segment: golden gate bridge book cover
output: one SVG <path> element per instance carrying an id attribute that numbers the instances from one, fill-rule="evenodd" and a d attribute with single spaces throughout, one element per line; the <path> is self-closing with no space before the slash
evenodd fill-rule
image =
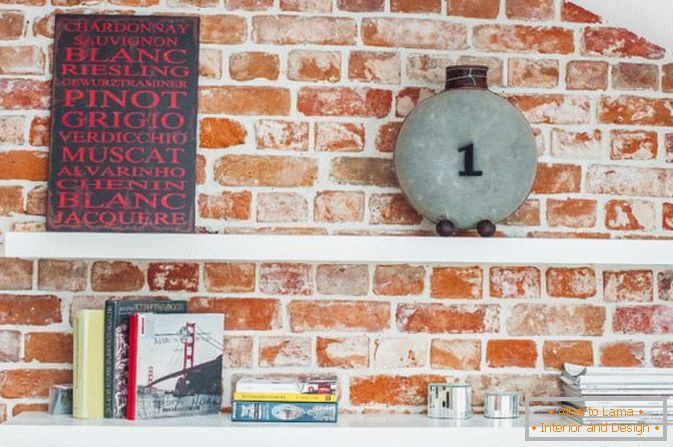
<path id="1" fill-rule="evenodd" d="M 127 417 L 132 420 L 214 413 L 219 412 L 222 398 L 222 363 L 224 316 L 220 314 L 161 314 L 140 313 L 131 315 L 129 341 L 129 384 Z"/>

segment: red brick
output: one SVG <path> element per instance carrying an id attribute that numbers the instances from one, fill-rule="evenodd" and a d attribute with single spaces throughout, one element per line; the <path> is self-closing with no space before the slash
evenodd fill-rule
<path id="1" fill-rule="evenodd" d="M 445 72 L 446 66 L 456 63 L 446 55 L 438 54 L 409 54 L 406 59 L 406 77 L 410 80 L 431 83 L 443 84 L 446 76 Z"/>
<path id="2" fill-rule="evenodd" d="M 25 31 L 26 18 L 22 13 L 15 11 L 2 11 L 0 14 L 0 39 L 5 40 L 14 40 L 23 36 Z"/>
<path id="3" fill-rule="evenodd" d="M 601 17 L 583 8 L 568 0 L 564 0 L 562 5 L 561 16 L 562 20 L 567 22 L 586 23 L 597 23 L 601 22 Z"/>
<path id="4" fill-rule="evenodd" d="M 199 264 L 193 263 L 150 263 L 148 270 L 148 282 L 150 290 L 155 291 L 161 290 L 172 291 L 197 291 L 199 284 Z"/>
<path id="5" fill-rule="evenodd" d="M 564 305 L 529 304 L 517 304 L 511 310 L 510 316 L 506 320 L 508 334 L 514 336 L 550 335 L 557 336 L 567 335 L 572 336 L 598 336 L 603 335 L 606 312 L 604 307 L 580 304 Z"/>
<path id="6" fill-rule="evenodd" d="M 136 291 L 142 289 L 145 283 L 145 273 L 143 269 L 136 264 L 125 261 L 114 261 L 112 262 L 102 261 L 93 262 L 91 276 L 91 286 L 93 291 L 106 291 L 110 292 L 117 291 Z"/>
<path id="7" fill-rule="evenodd" d="M 501 223 L 505 225 L 526 226 L 536 226 L 540 225 L 540 201 L 537 199 L 528 199 L 516 210 Z"/>
<path id="8" fill-rule="evenodd" d="M 636 200 L 609 200 L 605 206 L 605 225 L 607 229 L 632 231 L 645 230 L 650 231 L 655 229 L 656 223 L 656 218 L 655 205 L 651 202 Z"/>
<path id="9" fill-rule="evenodd" d="M 315 159 L 279 156 L 233 155 L 228 155 L 217 160 L 214 171 L 215 179 L 219 184 L 226 186 L 261 186 L 290 187 L 311 186 L 315 183 L 318 173 L 318 166 Z"/>
<path id="10" fill-rule="evenodd" d="M 488 367 L 496 368 L 509 367 L 534 368 L 537 360 L 537 350 L 535 342 L 530 340 L 505 339 L 507 340 L 488 340 L 486 350 L 486 359 Z"/>
<path id="11" fill-rule="evenodd" d="M 430 278 L 431 288 L 430 293 L 433 298 L 477 299 L 482 297 L 482 269 L 476 266 L 474 267 L 434 267 Z"/>
<path id="12" fill-rule="evenodd" d="M 569 61 L 566 67 L 566 88 L 569 90 L 606 90 L 608 83 L 608 63 L 599 61 Z"/>
<path id="13" fill-rule="evenodd" d="M 252 39 L 255 43 L 270 44 L 313 44 L 336 45 L 352 45 L 356 43 L 357 27 L 355 20 L 343 17 L 308 17 L 293 15 L 283 15 L 279 16 L 255 16 L 252 21 L 253 25 Z"/>
<path id="14" fill-rule="evenodd" d="M 662 90 L 665 92 L 673 92 L 673 64 L 667 64 L 662 67 L 663 76 L 662 79 Z"/>
<path id="15" fill-rule="evenodd" d="M 424 289 L 425 268 L 421 266 L 403 265 L 381 265 L 376 267 L 374 274 L 374 291 L 375 295 L 394 296 L 420 295 Z"/>
<path id="16" fill-rule="evenodd" d="M 252 292 L 255 288 L 255 264 L 243 263 L 206 263 L 204 266 L 206 290 L 210 292 Z"/>
<path id="17" fill-rule="evenodd" d="M 51 295 L 22 295 L 0 294 L 0 324 L 39 325 L 47 325 L 53 323 L 59 323 L 62 321 L 61 310 L 61 301 L 58 297 Z"/>
<path id="18" fill-rule="evenodd" d="M 253 350 L 253 338 L 245 336 L 235 337 L 228 335 L 224 338 L 223 347 L 223 368 L 252 368 Z"/>
<path id="19" fill-rule="evenodd" d="M 391 7 L 391 12 L 406 13 L 439 13 L 441 10 L 441 0 L 391 0 L 390 9 Z"/>
<path id="20" fill-rule="evenodd" d="M 200 43 L 225 44 L 236 44 L 244 42 L 247 32 L 246 18 L 234 15 L 204 15 L 200 21 Z M 204 104 L 202 101 L 198 104 Z"/>
<path id="21" fill-rule="evenodd" d="M 666 203 L 666 202 L 662 204 L 662 225 L 663 229 L 668 231 L 673 230 L 673 203 Z"/>
<path id="22" fill-rule="evenodd" d="M 566 268 L 559 267 L 548 269 L 546 274 L 547 288 L 547 293 L 552 297 L 575 298 L 587 298 L 596 295 L 596 276 L 594 270 L 588 267 Z"/>
<path id="23" fill-rule="evenodd" d="M 392 100 L 392 92 L 388 90 L 365 88 L 336 87 L 332 88 L 322 87 L 302 87 L 298 92 L 297 107 L 298 111 L 309 116 L 351 116 L 384 118 L 390 112 Z"/>
<path id="24" fill-rule="evenodd" d="M 250 217 L 250 209 L 252 197 L 250 191 L 234 192 L 225 191 L 219 194 L 213 195 L 199 194 L 198 199 L 199 216 L 202 218 L 228 220 L 248 220 Z"/>
<path id="25" fill-rule="evenodd" d="M 265 193 L 258 193 L 257 198 L 257 211 L 256 218 L 258 222 L 301 222 L 307 220 L 308 212 L 308 202 L 302 195 L 291 192 L 269 192 Z"/>
<path id="26" fill-rule="evenodd" d="M 189 300 L 189 312 L 202 313 L 220 313 L 224 314 L 224 328 L 227 330 L 260 330 L 264 331 L 281 328 L 280 303 L 277 299 L 245 298 L 215 298 L 197 297 Z"/>
<path id="27" fill-rule="evenodd" d="M 33 332 L 25 335 L 24 348 L 24 361 L 29 362 L 35 361 L 43 363 L 72 363 L 73 359 L 73 339 L 71 333 L 46 332 Z"/>
<path id="28" fill-rule="evenodd" d="M 396 94 L 396 100 L 395 98 L 396 106 L 395 111 L 397 117 L 404 117 L 410 113 L 421 101 L 433 96 L 438 92 L 428 88 L 410 87 L 405 87 Z"/>
<path id="29" fill-rule="evenodd" d="M 385 302 L 365 301 L 313 301 L 291 301 L 287 307 L 291 327 L 293 332 L 313 331 L 332 331 L 379 332 L 388 328 L 390 321 L 390 304 Z"/>
<path id="30" fill-rule="evenodd" d="M 42 181 L 46 181 L 48 176 L 47 172 L 48 156 L 47 152 L 43 152 L 24 150 L 18 150 L 14 151 L 9 151 L 0 153 L 0 179 Z"/>
<path id="31" fill-rule="evenodd" d="M 593 365 L 593 350 L 591 341 L 581 340 L 563 340 L 561 341 L 545 341 L 543 347 L 543 363 L 545 369 L 562 369 L 565 363 L 572 363 L 587 366 Z"/>
<path id="32" fill-rule="evenodd" d="M 491 267 L 489 275 L 490 279 L 490 296 L 497 298 L 540 298 L 541 278 L 540 270 L 535 267 Z"/>
<path id="33" fill-rule="evenodd" d="M 382 152 L 393 152 L 395 145 L 398 133 L 402 123 L 400 122 L 389 122 L 381 125 L 379 128 L 375 142 L 375 146 L 377 151 Z"/>
<path id="34" fill-rule="evenodd" d="M 88 266 L 85 261 L 51 260 L 42 259 L 38 261 L 38 287 L 40 290 L 61 291 L 82 291 L 86 289 L 87 282 Z"/>
<path id="35" fill-rule="evenodd" d="M 664 57 L 665 49 L 660 47 L 629 31 L 623 28 L 603 27 L 588 27 L 583 30 L 581 51 L 583 55 L 595 55 L 615 57 L 641 57 L 649 59 L 660 59 Z"/>
<path id="36" fill-rule="evenodd" d="M 387 369 L 423 367 L 427 362 L 427 341 L 416 338 L 410 339 L 399 337 L 394 338 L 381 338 L 373 340 L 373 368 L 379 370 Z"/>
<path id="37" fill-rule="evenodd" d="M 517 87 L 542 87 L 551 88 L 558 85 L 559 75 L 559 65 L 557 60 L 545 59 L 535 59 L 513 58 L 509 60 L 508 73 L 509 85 Z"/>
<path id="38" fill-rule="evenodd" d="M 29 141 L 32 146 L 49 146 L 50 119 L 47 117 L 43 117 L 37 116 L 32 119 L 30 128 L 29 137 Z"/>
<path id="39" fill-rule="evenodd" d="M 547 222 L 550 227 L 562 226 L 576 228 L 590 228 L 595 226 L 597 218 L 597 203 L 595 200 L 583 199 L 569 199 L 563 200 L 547 199 Z"/>
<path id="40" fill-rule="evenodd" d="M 603 281 L 604 285 L 603 300 L 610 302 L 622 301 L 645 302 L 653 301 L 653 275 L 652 271 L 646 270 L 631 270 L 629 271 L 607 271 L 603 272 Z"/>
<path id="41" fill-rule="evenodd" d="M 551 20 L 554 16 L 554 0 L 506 0 L 506 16 L 511 19 L 534 20 Z"/>
<path id="42" fill-rule="evenodd" d="M 196 183 L 200 185 L 204 184 L 206 180 L 206 158 L 202 155 L 198 154 L 196 160 Z"/>
<path id="43" fill-rule="evenodd" d="M 210 49 L 205 49 L 201 48 L 199 54 L 199 75 L 203 77 L 214 79 L 221 79 L 222 75 L 222 54 L 220 50 Z"/>
<path id="44" fill-rule="evenodd" d="M 597 159 L 601 158 L 602 148 L 602 133 L 599 129 L 592 132 L 574 132 L 563 129 L 553 129 L 551 151 L 552 156 L 559 158 L 575 159 Z"/>
<path id="45" fill-rule="evenodd" d="M 521 110 L 530 122 L 534 124 L 588 124 L 591 120 L 591 110 L 590 101 L 585 97 L 560 95 L 556 94 L 541 94 L 537 95 L 517 95 L 509 96 L 508 99 Z"/>
<path id="46" fill-rule="evenodd" d="M 378 375 L 365 377 L 353 377 L 350 382 L 349 392 L 351 405 L 366 405 L 371 404 L 417 406 L 426 404 L 428 383 L 446 382 L 447 378 L 439 375 L 422 375 L 402 376 Z"/>
<path id="47" fill-rule="evenodd" d="M 225 148 L 244 144 L 247 136 L 247 132 L 244 126 L 239 122 L 234 120 L 223 118 L 203 118 L 200 122 L 199 134 L 200 140 L 199 147 L 204 148 Z"/>
<path id="48" fill-rule="evenodd" d="M 22 369 L 13 369 L 11 370 L 0 371 L 0 396 L 7 398 L 16 398 L 47 397 L 50 386 L 56 384 L 67 384 L 72 383 L 72 371 L 63 369 L 36 369 L 32 370 Z"/>
<path id="49" fill-rule="evenodd" d="M 12 416 L 15 417 L 20 414 L 24 412 L 42 412 L 44 413 L 48 411 L 48 403 L 23 403 L 21 404 L 16 404 L 12 409 Z"/>
<path id="50" fill-rule="evenodd" d="M 599 122 L 607 124 L 627 124 L 661 126 L 673 126 L 673 100 L 667 99 L 661 99 L 630 96 L 620 96 L 618 97 L 602 97 L 598 106 L 598 118 Z"/>
<path id="51" fill-rule="evenodd" d="M 41 49 L 33 46 L 0 46 L 0 74 L 7 75 L 37 75 L 44 74 L 45 68 L 45 58 Z"/>
<path id="52" fill-rule="evenodd" d="M 2 403 L 4 404 L 0 404 L 0 424 L 5 422 L 7 418 L 7 408 L 6 404 Z"/>
<path id="53" fill-rule="evenodd" d="M 0 363 L 5 362 L 18 362 L 20 358 L 21 338 L 21 333 L 18 331 L 0 330 Z"/>
<path id="54" fill-rule="evenodd" d="M 367 295 L 369 288 L 369 270 L 367 265 L 359 265 L 337 264 L 332 265 L 324 264 L 318 266 L 316 274 L 317 289 L 320 294 L 329 295 L 339 295 L 358 296 Z"/>
<path id="55" fill-rule="evenodd" d="M 532 190 L 536 194 L 545 194 L 571 193 L 580 191 L 581 177 L 581 167 L 577 165 L 547 164 L 538 164 L 537 175 Z"/>
<path id="56" fill-rule="evenodd" d="M 340 184 L 359 185 L 368 185 L 384 187 L 392 187 L 397 185 L 392 160 L 380 158 L 360 157 L 340 157 L 332 160 L 330 170 L 330 179 L 336 183 Z"/>
<path id="57" fill-rule="evenodd" d="M 357 123 L 321 122 L 315 124 L 315 151 L 340 152 L 360 152 L 364 150 L 365 138 L 365 128 L 363 124 Z"/>
<path id="58" fill-rule="evenodd" d="M 644 342 L 626 342 L 618 341 L 616 342 L 605 342 L 600 345 L 600 365 L 607 367 L 635 367 L 644 365 Z"/>
<path id="59" fill-rule="evenodd" d="M 213 86 L 199 88 L 199 113 L 205 113 L 243 115 L 288 115 L 290 110 L 290 93 L 288 89 L 282 88 L 259 86 Z"/>
<path id="60" fill-rule="evenodd" d="M 33 262 L 30 260 L 26 260 L 15 258 L 8 258 L 2 257 L 0 260 L 0 290 L 28 290 L 32 289 Z"/>
<path id="61" fill-rule="evenodd" d="M 394 193 L 388 193 L 384 194 L 372 194 L 369 201 L 370 219 L 370 224 L 416 225 L 419 224 L 423 219 L 414 208 L 413 209 L 402 194 Z"/>
<path id="62" fill-rule="evenodd" d="M 280 336 L 276 337 L 261 337 L 259 341 L 259 367 L 305 367 L 310 366 L 311 360 L 311 339 L 303 337 L 287 337 Z"/>
<path id="63" fill-rule="evenodd" d="M 308 150 L 309 138 L 309 125 L 305 122 L 297 122 L 274 120 L 260 120 L 255 125 L 256 144 L 258 149 L 270 149 L 289 150 L 304 151 Z"/>
<path id="64" fill-rule="evenodd" d="M 447 11 L 448 15 L 487 19 L 494 19 L 498 16 L 500 5 L 500 0 L 451 0 L 448 2 Z"/>
<path id="65" fill-rule="evenodd" d="M 660 197 L 665 197 L 673 195 L 673 185 L 669 185 L 673 175 L 667 169 L 651 168 L 644 168 L 625 166 L 616 166 L 593 165 L 589 166 L 585 188 L 587 193 Z"/>
<path id="66" fill-rule="evenodd" d="M 396 313 L 397 327 L 401 332 L 422 333 L 491 333 L 499 331 L 499 323 L 500 307 L 496 305 L 451 305 L 435 303 L 404 303 L 398 305 Z"/>
<path id="67" fill-rule="evenodd" d="M 611 151 L 610 158 L 614 160 L 648 160 L 656 158 L 657 152 L 658 141 L 657 133 L 652 131 L 629 131 L 613 130 L 611 133 Z"/>
<path id="68" fill-rule="evenodd" d="M 264 293 L 287 295 L 309 295 L 313 293 L 314 287 L 310 264 L 268 263 L 260 265 L 260 274 L 259 283 L 260 291 Z"/>
<path id="69" fill-rule="evenodd" d="M 478 25 L 473 28 L 473 48 L 483 51 L 518 52 L 534 52 L 542 54 L 568 54 L 574 52 L 574 35 L 572 30 L 559 27 L 545 27 L 522 25 L 508 25 L 489 24 L 485 25 Z"/>
<path id="70" fill-rule="evenodd" d="M 333 338 L 317 337 L 316 342 L 316 351 L 317 363 L 319 367 L 342 368 L 365 368 L 369 366 L 369 339 L 364 336 L 358 336 L 356 337 L 343 337 Z"/>
<path id="71" fill-rule="evenodd" d="M 421 19 L 391 18 L 364 18 L 362 22 L 362 38 L 365 45 L 402 48 L 421 48 L 451 50 L 460 50 L 467 48 L 467 29 L 465 25 L 440 21 Z"/>
<path id="72" fill-rule="evenodd" d="M 472 386 L 472 395 L 473 405 L 483 405 L 484 399 L 484 395 L 487 391 L 496 390 L 515 392 L 519 393 L 524 400 L 530 399 L 535 396 L 558 396 L 562 394 L 560 387 L 560 380 L 558 380 L 558 374 L 525 374 L 473 374 L 468 376 L 464 381 Z"/>
<path id="73" fill-rule="evenodd" d="M 279 73 L 279 55 L 262 52 L 239 52 L 231 55 L 229 59 L 229 71 L 231 78 L 240 81 L 246 81 L 254 79 L 263 79 L 274 80 L 278 79 Z"/>
<path id="74" fill-rule="evenodd" d="M 28 192 L 26 207 L 26 213 L 32 215 L 46 215 L 47 199 L 47 188 L 44 186 L 39 186 L 34 188 Z"/>
<path id="75" fill-rule="evenodd" d="M 356 12 L 383 11 L 384 4 L 384 0 L 337 0 L 337 8 L 340 10 Z"/>
<path id="76" fill-rule="evenodd" d="M 673 368 L 673 342 L 654 342 L 652 346 L 651 361 L 653 366 L 663 368 Z"/>
<path id="77" fill-rule="evenodd" d="M 316 222 L 362 222 L 364 214 L 364 193 L 360 191 L 321 191 L 316 196 L 314 206 L 314 218 Z"/>
<path id="78" fill-rule="evenodd" d="M 652 64 L 626 63 L 618 63 L 612 67 L 612 86 L 614 89 L 635 90 L 657 90 L 659 82 L 659 71 L 657 66 Z"/>
<path id="79" fill-rule="evenodd" d="M 332 4 L 331 0 L 280 0 L 280 9 L 284 11 L 303 12 L 307 12 L 328 13 L 332 11 Z"/>
<path id="80" fill-rule="evenodd" d="M 479 370 L 481 361 L 481 342 L 478 340 L 451 340 L 433 339 L 431 343 L 430 358 L 431 368 L 440 369 L 469 370 Z"/>
<path id="81" fill-rule="evenodd" d="M 339 52 L 310 50 L 291 50 L 288 55 L 288 79 L 299 81 L 321 81 L 336 82 L 340 80 L 341 74 L 341 56 Z"/>
<path id="82" fill-rule="evenodd" d="M 504 84 L 503 80 L 504 64 L 503 59 L 497 57 L 473 56 L 463 55 L 458 58 L 458 64 L 477 65 L 483 65 L 488 67 L 487 78 L 488 85 L 492 87 L 497 86 L 503 86 Z M 443 84 L 444 78 L 442 77 L 441 81 Z"/>
<path id="83" fill-rule="evenodd" d="M 614 310 L 613 317 L 613 331 L 617 333 L 624 333 L 631 334 L 635 333 L 650 334 L 669 334 L 673 333 L 673 307 L 661 305 L 639 306 L 630 306 L 618 307 Z"/>
<path id="84" fill-rule="evenodd" d="M 24 126 L 25 124 L 24 117 L 20 116 L 0 116 L 0 144 L 15 144 L 20 145 L 24 143 Z"/>
<path id="85" fill-rule="evenodd" d="M 673 270 L 669 270 L 658 273 L 658 294 L 659 300 L 666 301 L 673 301 Z"/>
<path id="86" fill-rule="evenodd" d="M 400 57 L 398 53 L 359 51 L 351 51 L 349 58 L 349 79 L 354 81 L 371 82 L 387 84 L 399 84 L 401 75 L 400 72 Z"/>
<path id="87" fill-rule="evenodd" d="M 233 10 L 237 9 L 248 10 L 256 11 L 269 9 L 273 7 L 273 0 L 225 0 L 225 8 L 229 10 Z"/>

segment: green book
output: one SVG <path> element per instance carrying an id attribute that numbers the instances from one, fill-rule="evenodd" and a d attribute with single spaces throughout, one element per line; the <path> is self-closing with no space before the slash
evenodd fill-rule
<path id="1" fill-rule="evenodd" d="M 103 417 L 104 399 L 104 310 L 83 310 L 77 313 L 75 320 L 73 347 L 74 356 L 73 367 L 73 417 L 81 419 L 98 419 Z"/>

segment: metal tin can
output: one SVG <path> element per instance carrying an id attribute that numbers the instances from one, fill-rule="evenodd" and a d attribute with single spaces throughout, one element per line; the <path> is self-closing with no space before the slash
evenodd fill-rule
<path id="1" fill-rule="evenodd" d="M 466 419 L 470 418 L 472 414 L 471 395 L 471 385 L 465 384 L 456 384 L 436 383 L 428 385 L 428 417 L 433 418 L 458 419 Z"/>
<path id="2" fill-rule="evenodd" d="M 499 419 L 513 419 L 519 417 L 519 394 L 514 392 L 486 392 L 484 399 L 484 415 L 486 418 Z"/>

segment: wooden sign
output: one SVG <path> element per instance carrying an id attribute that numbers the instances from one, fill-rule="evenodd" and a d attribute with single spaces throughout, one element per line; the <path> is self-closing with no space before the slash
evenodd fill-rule
<path id="1" fill-rule="evenodd" d="M 193 232 L 194 214 L 199 27 L 198 17 L 115 16 L 87 15 L 57 15 L 55 26 L 54 71 L 51 128 L 47 229 L 58 231 L 163 232 Z"/>

